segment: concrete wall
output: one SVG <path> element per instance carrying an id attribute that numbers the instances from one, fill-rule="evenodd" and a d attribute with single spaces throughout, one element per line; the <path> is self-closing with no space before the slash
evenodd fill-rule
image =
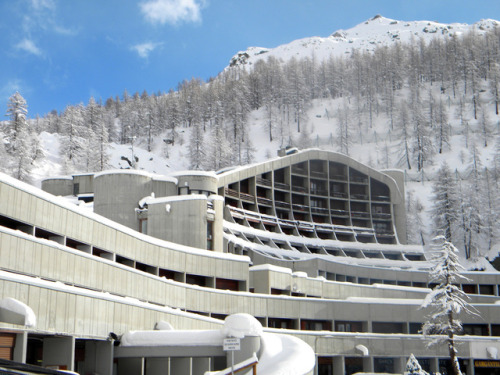
<path id="1" fill-rule="evenodd" d="M 59 178 L 52 178 L 43 180 L 41 184 L 41 189 L 46 192 L 47 192 L 56 196 L 68 196 L 73 195 L 73 179 L 69 177 L 63 177 Z"/>
<path id="2" fill-rule="evenodd" d="M 151 201 L 148 205 L 148 235 L 187 246 L 203 249 L 207 249 L 207 197 L 203 195 L 191 195 L 180 198 L 175 196 L 171 199 L 162 199 Z"/>
<path id="3" fill-rule="evenodd" d="M 94 179 L 94 212 L 132 229 L 139 230 L 139 222 L 136 216 L 135 209 L 139 207 L 138 202 L 143 198 L 150 195 L 152 191 L 151 178 L 149 174 L 142 174 L 138 172 L 121 172 L 119 173 L 105 173 L 96 175 Z"/>
<path id="4" fill-rule="evenodd" d="M 81 174 L 73 175 L 73 184 L 76 185 L 78 184 L 78 189 L 77 194 L 83 194 L 94 193 L 94 176 L 93 172 L 88 174 Z"/>

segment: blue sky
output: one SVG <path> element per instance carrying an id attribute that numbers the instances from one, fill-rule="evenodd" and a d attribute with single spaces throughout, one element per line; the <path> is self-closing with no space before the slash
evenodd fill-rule
<path id="1" fill-rule="evenodd" d="M 122 96 L 125 89 L 130 94 L 137 92 L 167 92 L 184 79 L 199 78 L 205 80 L 218 74 L 227 64 L 234 54 L 250 46 L 273 47 L 301 38 L 312 36 L 327 36 L 339 29 L 348 29 L 378 14 L 403 21 L 429 20 L 447 23 L 473 23 L 486 18 L 500 20 L 500 1 L 494 0 L 213 0 L 0 0 L 0 43 L 2 54 L 0 61 L 0 109 L 5 115 L 7 99 L 17 90 L 27 99 L 29 116 L 43 115 L 53 110 L 62 111 L 68 105 L 88 102 L 91 96 L 104 101 L 110 97 Z"/>

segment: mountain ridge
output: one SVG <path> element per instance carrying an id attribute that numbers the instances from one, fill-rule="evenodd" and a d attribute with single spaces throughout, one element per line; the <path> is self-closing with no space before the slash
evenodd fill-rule
<path id="1" fill-rule="evenodd" d="M 293 57 L 300 58 L 313 56 L 319 60 L 350 54 L 354 49 L 363 52 L 373 52 L 377 47 L 390 45 L 398 41 L 405 43 L 422 38 L 427 42 L 437 37 L 454 36 L 459 36 L 474 30 L 481 34 L 500 25 L 499 21 L 492 19 L 483 19 L 473 24 L 457 23 L 446 24 L 433 21 L 405 21 L 395 20 L 378 15 L 347 30 L 340 29 L 325 37 L 314 36 L 298 39 L 273 48 L 259 47 L 249 47 L 244 51 L 240 51 L 233 56 L 229 63 L 229 67 L 242 66 L 248 67 L 270 56 L 286 61 Z"/>

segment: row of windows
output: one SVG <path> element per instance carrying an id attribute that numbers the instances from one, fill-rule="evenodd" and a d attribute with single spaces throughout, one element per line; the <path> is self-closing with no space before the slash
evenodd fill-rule
<path id="1" fill-rule="evenodd" d="M 0 226 L 6 227 L 10 229 L 19 230 L 25 233 L 36 237 L 54 241 L 67 247 L 81 251 L 91 255 L 109 260 L 131 268 L 157 276 L 181 282 L 207 287 L 228 290 L 238 291 L 247 289 L 245 283 L 238 280 L 220 278 L 209 276 L 193 275 L 182 272 L 161 268 L 157 266 L 149 265 L 96 247 L 71 238 L 59 235 L 43 229 L 26 224 L 4 216 L 0 216 Z"/>

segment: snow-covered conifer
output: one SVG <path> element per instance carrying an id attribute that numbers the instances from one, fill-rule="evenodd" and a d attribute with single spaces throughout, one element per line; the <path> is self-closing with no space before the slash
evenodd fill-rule
<path id="1" fill-rule="evenodd" d="M 429 374 L 425 371 L 424 371 L 416 358 L 413 354 L 411 354 L 406 364 L 404 375 L 427 375 Z"/>
<path id="2" fill-rule="evenodd" d="M 456 285 L 468 279 L 462 275 L 464 269 L 459 262 L 459 253 L 457 248 L 443 236 L 437 236 L 433 239 L 431 260 L 434 265 L 430 272 L 430 282 L 437 284 L 434 288 L 426 297 L 420 307 L 430 311 L 427 320 L 421 329 L 425 336 L 432 336 L 430 345 L 441 344 L 446 343 L 447 344 L 454 374 L 461 375 L 457 355 L 457 349 L 454 335 L 462 333 L 462 326 L 461 322 L 458 318 L 458 314 L 467 313 L 475 314 L 467 301 L 467 295 Z"/>
<path id="3" fill-rule="evenodd" d="M 433 206 L 431 210 L 431 216 L 434 222 L 434 230 L 435 234 L 443 234 L 446 239 L 450 240 L 454 238 L 457 219 L 457 205 L 458 205 L 455 179 L 447 163 L 445 161 L 441 166 L 436 175 L 435 181 L 433 185 L 433 194 L 432 198 Z"/>

